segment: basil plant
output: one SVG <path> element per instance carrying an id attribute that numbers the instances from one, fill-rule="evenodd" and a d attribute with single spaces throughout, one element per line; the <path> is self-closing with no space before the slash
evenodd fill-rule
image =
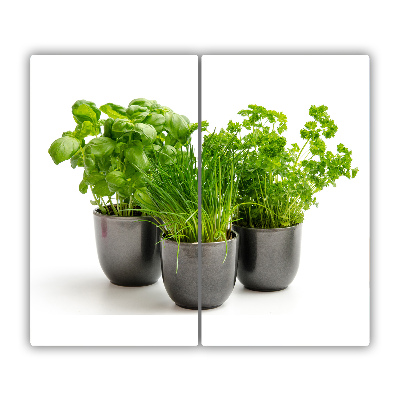
<path id="1" fill-rule="evenodd" d="M 142 175 L 149 170 L 151 158 L 155 163 L 168 164 L 175 162 L 177 150 L 190 142 L 191 135 L 197 128 L 197 123 L 191 124 L 188 118 L 173 112 L 170 108 L 162 106 L 155 101 L 142 98 L 131 100 L 127 108 L 111 103 L 105 104 L 98 108 L 93 102 L 82 100 L 76 101 L 71 108 L 76 125 L 75 130 L 66 132 L 52 143 L 48 151 L 55 164 L 69 160 L 73 169 L 77 167 L 83 168 L 83 176 L 79 186 L 80 193 L 86 194 L 90 188 L 94 199 L 90 202 L 97 206 L 102 213 L 123 216 L 136 215 L 138 200 L 148 196 Z M 107 119 L 100 119 L 102 112 L 107 115 Z"/>

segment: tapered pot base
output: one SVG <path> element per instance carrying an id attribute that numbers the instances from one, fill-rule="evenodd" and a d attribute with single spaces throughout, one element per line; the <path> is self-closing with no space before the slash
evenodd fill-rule
<path id="1" fill-rule="evenodd" d="M 274 289 L 256 289 L 245 286 L 245 288 L 252 291 L 263 292 L 272 292 L 281 291 L 287 289 L 288 286 L 282 288 Z"/>
<path id="2" fill-rule="evenodd" d="M 202 310 L 209 310 L 217 308 L 221 306 L 222 304 L 219 305 L 211 307 L 202 307 Z"/>
<path id="3" fill-rule="evenodd" d="M 122 287 L 144 287 L 149 286 L 155 284 L 158 280 L 156 281 L 151 283 L 145 284 L 121 284 L 110 281 L 111 284 Z"/>
<path id="4" fill-rule="evenodd" d="M 174 303 L 178 306 L 185 309 L 196 310 L 198 310 L 198 307 L 192 307 L 184 306 L 176 303 Z M 210 307 L 203 307 L 200 309 L 204 310 L 207 310 L 217 308 L 221 306 L 222 304 L 219 305 Z"/>

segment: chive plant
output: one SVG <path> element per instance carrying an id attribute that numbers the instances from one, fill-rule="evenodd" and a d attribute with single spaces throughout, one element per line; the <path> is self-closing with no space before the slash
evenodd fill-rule
<path id="1" fill-rule="evenodd" d="M 171 239 L 179 243 L 184 242 L 197 243 L 198 227 L 198 169 L 197 160 L 192 146 L 188 145 L 186 149 L 182 148 L 166 163 L 153 162 L 149 172 L 144 174 L 146 187 L 137 198 L 146 214 L 154 216 L 166 239 Z M 241 152 L 237 147 L 237 137 L 226 132 L 219 134 L 213 132 L 205 136 L 202 148 L 202 182 L 201 215 L 202 243 L 228 241 L 231 237 L 231 228 L 232 216 L 234 212 L 238 187 L 238 168 L 241 158 Z M 203 131 L 208 123 L 203 123 Z"/>
<path id="2" fill-rule="evenodd" d="M 178 242 L 197 242 L 198 217 L 197 168 L 193 147 L 190 144 L 187 149 L 183 148 L 179 149 L 176 154 L 170 156 L 169 162 L 159 163 L 155 159 L 151 164 L 149 171 L 143 173 L 144 180 L 147 186 L 137 193 L 137 199 L 141 206 L 141 210 L 147 214 L 153 216 L 157 222 L 157 224 L 163 232 L 164 238 L 174 240 Z"/>
<path id="3" fill-rule="evenodd" d="M 237 138 L 233 135 L 225 131 L 221 131 L 218 135 L 214 132 L 204 136 L 204 142 L 202 148 L 202 242 L 213 242 L 230 240 L 232 219 L 237 205 L 238 185 L 240 174 L 240 162 L 242 158 L 242 152 L 239 148 Z"/>

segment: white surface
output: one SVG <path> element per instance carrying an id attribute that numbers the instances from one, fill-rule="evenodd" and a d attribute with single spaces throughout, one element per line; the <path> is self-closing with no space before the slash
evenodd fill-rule
<path id="1" fill-rule="evenodd" d="M 174 315 L 193 315 L 198 313 L 177 307 L 169 297 L 165 289 L 161 278 L 153 285 L 141 287 L 124 287 L 111 284 L 101 270 L 100 265 L 94 265 L 99 272 L 90 274 L 83 272 L 84 268 L 80 271 L 73 269 L 59 273 L 54 273 L 46 277 L 31 280 L 31 286 L 33 294 L 31 298 L 31 303 L 33 310 L 39 310 L 38 314 L 91 315 L 160 315 L 165 314 Z"/>
<path id="2" fill-rule="evenodd" d="M 369 345 L 369 95 L 369 56 L 203 56 L 202 61 L 203 103 L 203 118 L 213 122 L 211 129 L 225 127 L 229 120 L 243 121 L 237 112 L 252 103 L 284 113 L 288 117 L 287 143 L 302 143 L 300 132 L 306 122 L 313 119 L 308 114 L 309 106 L 323 104 L 328 106 L 328 113 L 338 126 L 335 138 L 326 140 L 327 148 L 335 151 L 337 144 L 342 143 L 353 152 L 352 168 L 358 167 L 359 171 L 355 179 L 339 178 L 336 187 L 326 188 L 316 195 L 319 206 L 306 211 L 303 229 L 300 264 L 298 274 L 288 289 L 278 293 L 248 293 L 239 282 L 232 295 L 221 308 L 202 313 L 202 344 L 208 346 L 261 346 L 320 346 Z"/>
<path id="3" fill-rule="evenodd" d="M 3 120 L 4 132 L 12 133 L 14 149 L 20 149 L 20 159 L 14 151 L 3 152 L 0 162 L 3 171 L 13 171 L 2 175 L 2 193 L 13 197 L 14 210 L 3 214 L 1 235 L 2 247 L 0 258 L 4 283 L 0 292 L 2 323 L 0 346 L 3 377 L 0 394 L 5 399 L 39 398 L 43 400 L 97 399 L 121 399 L 133 395 L 145 398 L 188 397 L 202 399 L 212 396 L 233 399 L 256 398 L 262 394 L 281 399 L 333 400 L 394 398 L 399 395 L 397 360 L 400 353 L 398 306 L 400 302 L 400 270 L 397 266 L 399 213 L 397 213 L 399 188 L 395 182 L 400 142 L 394 122 L 398 111 L 400 86 L 398 40 L 400 32 L 396 2 L 384 0 L 378 3 L 353 1 L 322 2 L 318 1 L 283 1 L 272 3 L 259 0 L 249 3 L 204 1 L 193 10 L 187 1 L 155 2 L 150 14 L 148 4 L 123 1 L 111 10 L 109 1 L 85 2 L 72 0 L 66 3 L 39 0 L 35 2 L 7 2 L 2 5 L 3 20 L 0 29 L 3 39 L 0 84 L 2 91 L 0 106 L 8 115 Z M 371 345 L 365 348 L 269 348 L 208 347 L 186 348 L 39 348 L 29 346 L 29 211 L 27 202 L 29 191 L 29 54 L 38 53 L 124 53 L 139 52 L 242 53 L 369 54 L 371 58 L 371 210 Z"/>
<path id="4" fill-rule="evenodd" d="M 156 100 L 193 121 L 197 121 L 197 56 L 35 56 L 30 57 L 30 116 L 30 155 L 30 196 L 30 277 L 31 345 L 198 345 L 198 312 L 182 312 L 168 297 L 161 280 L 156 285 L 143 288 L 122 288 L 112 285 L 104 275 L 98 262 L 94 234 L 91 194 L 82 195 L 77 189 L 84 173 L 82 168 L 72 169 L 68 160 L 56 166 L 47 152 L 51 143 L 61 136 L 62 132 L 74 129 L 75 125 L 70 108 L 78 98 L 95 102 L 97 106 L 110 102 L 125 106 L 134 98 L 143 97 Z M 90 315 L 114 315 L 119 329 L 115 330 L 115 322 L 109 323 L 110 317 L 92 319 Z M 142 328 L 133 335 L 128 333 L 135 324 Z M 175 314 L 174 318 L 162 318 L 161 314 Z M 125 336 L 115 333 L 124 330 Z M 162 331 L 162 335 L 153 334 Z"/>
<path id="5" fill-rule="evenodd" d="M 197 321 L 191 316 L 170 316 L 160 315 L 156 317 L 149 315 L 122 316 L 118 315 L 68 315 L 64 316 L 58 315 L 47 316 L 34 314 L 31 324 L 31 346 L 38 346 L 196 346 L 197 339 L 193 333 L 197 328 Z"/>

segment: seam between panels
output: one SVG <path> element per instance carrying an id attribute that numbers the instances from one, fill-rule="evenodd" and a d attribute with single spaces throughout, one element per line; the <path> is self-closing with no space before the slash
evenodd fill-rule
<path id="1" fill-rule="evenodd" d="M 202 243 L 201 230 L 202 232 L 201 223 L 201 196 L 202 192 L 201 189 L 202 185 L 201 172 L 201 161 L 202 139 L 201 121 L 202 101 L 202 95 L 201 88 L 202 90 L 201 71 L 201 60 L 202 56 L 198 54 L 198 152 L 197 156 L 198 164 L 198 346 L 202 346 L 202 306 L 201 308 L 202 300 L 202 266 L 201 249 Z"/>

